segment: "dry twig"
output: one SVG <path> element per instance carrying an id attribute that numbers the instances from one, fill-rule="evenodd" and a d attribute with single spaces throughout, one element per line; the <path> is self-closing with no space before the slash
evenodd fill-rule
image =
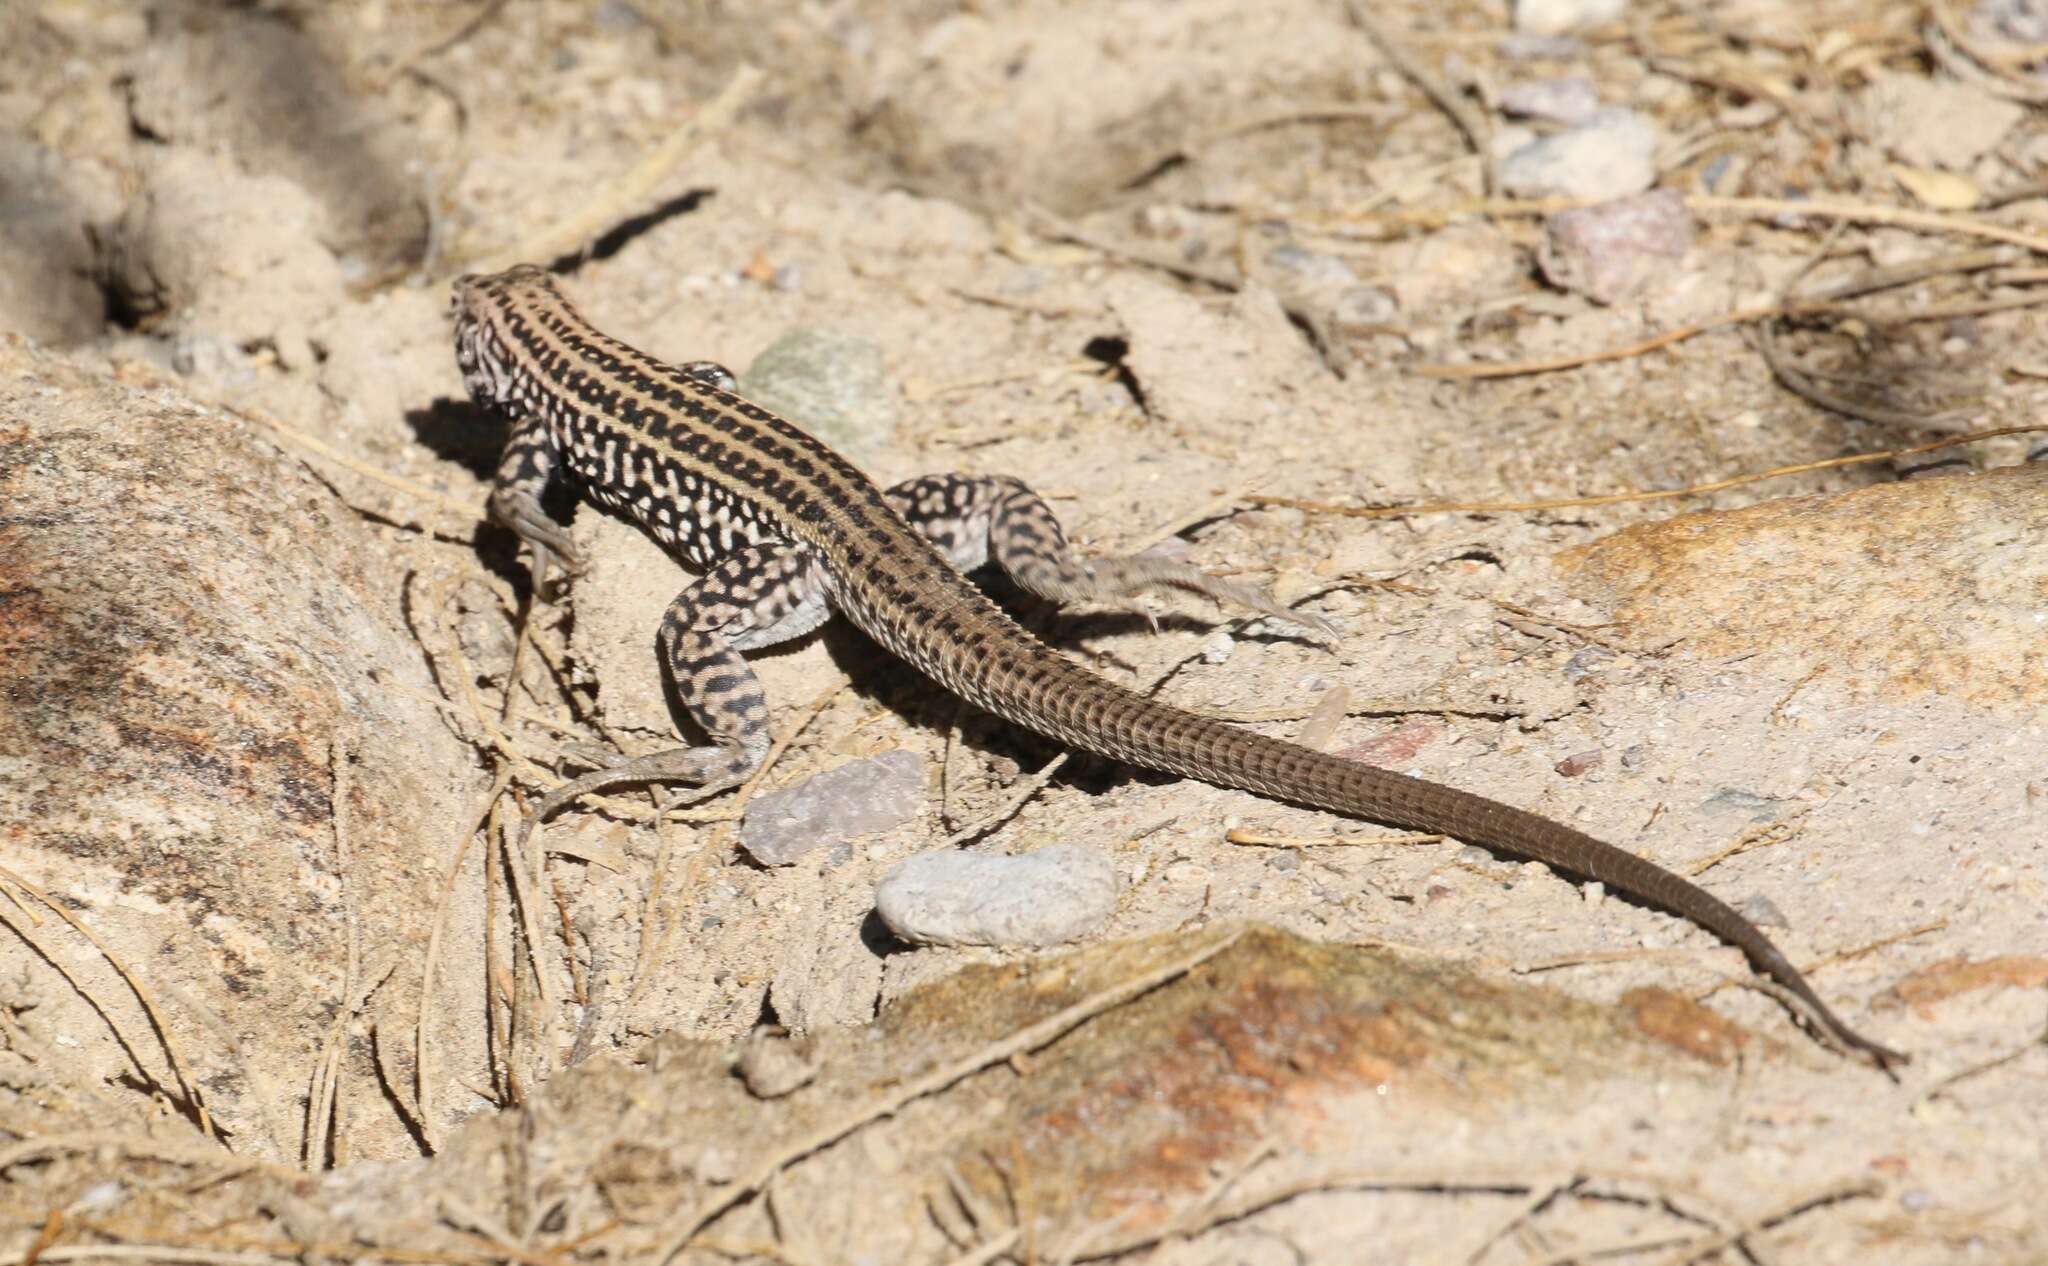
<path id="1" fill-rule="evenodd" d="M 1411 56 L 1366 0 L 1348 0 L 1346 8 L 1351 21 L 1362 30 L 1394 68 L 1413 83 L 1452 121 L 1481 160 L 1485 189 L 1490 194 L 1495 190 L 1496 180 L 1491 155 L 1491 133 L 1485 116 L 1457 95 L 1436 75 Z"/>
<path id="2" fill-rule="evenodd" d="M 1801 974 L 1814 975 L 1826 967 L 1860 958 L 1888 946 L 1945 929 L 1948 925 L 1947 918 L 1941 918 L 1862 944 L 1828 954 L 1800 966 Z M 1701 1002 L 1726 988 L 1742 985 L 1744 980 L 1731 976 L 1712 986 L 1692 995 L 1692 1001 Z"/>
<path id="3" fill-rule="evenodd" d="M 1224 838 L 1227 843 L 1248 846 L 1284 848 L 1313 848 L 1339 846 L 1415 845 L 1444 842 L 1448 837 L 1442 834 L 1421 834 L 1409 833 L 1355 836 L 1300 837 L 1240 827 L 1226 831 Z"/>
<path id="4" fill-rule="evenodd" d="M 1256 495 L 1245 498 L 1248 504 L 1282 506 L 1312 512 L 1360 518 L 1391 518 L 1434 513 L 1497 513 L 1543 511 L 1671 499 L 1705 494 L 1789 475 L 1899 459 L 2009 435 L 2048 431 L 2048 424 L 1985 429 L 1913 446 L 1784 466 L 1675 489 L 1642 490 L 1593 496 L 1510 502 L 1444 502 L 1399 506 L 1351 506 L 1312 500 Z"/>
<path id="5" fill-rule="evenodd" d="M 1723 327 L 1776 318 L 1827 314 L 1858 315 L 1876 325 L 1965 315 L 1961 310 L 1947 307 L 1892 314 L 1873 314 L 1842 305 L 1841 300 L 1942 275 L 1971 273 L 2004 265 L 2013 259 L 2007 248 L 1984 248 L 1891 267 L 1871 269 L 1807 297 L 1740 309 L 1614 348 L 1559 357 L 1511 362 L 1481 362 L 1421 365 L 1408 369 L 1417 376 L 1455 380 L 1487 379 L 1548 373 L 1594 363 L 1630 359 Z M 2048 293 L 1977 302 L 1968 308 L 1972 314 L 2048 301 Z M 1986 302 L 2000 304 L 2000 308 L 1985 307 Z"/>
<path id="6" fill-rule="evenodd" d="M 401 58 L 371 86 L 370 95 L 381 95 L 399 78 L 416 72 L 421 63 L 453 48 L 470 38 L 507 5 L 510 0 L 485 0 L 475 11 L 451 31 L 426 42 Z"/>
<path id="7" fill-rule="evenodd" d="M 1789 199 L 1689 194 L 1683 200 L 1695 212 L 1774 220 L 1789 217 L 1893 227 L 1952 234 L 2008 244 L 2048 256 L 2048 237 L 1963 214 L 1900 207 L 1836 197 Z M 1597 205 L 1598 199 L 1578 198 L 1543 199 L 1475 199 L 1439 206 L 1354 213 L 1313 226 L 1327 229 L 1373 225 L 1399 229 L 1442 226 L 1467 216 L 1498 218 L 1537 218 L 1559 211 Z"/>

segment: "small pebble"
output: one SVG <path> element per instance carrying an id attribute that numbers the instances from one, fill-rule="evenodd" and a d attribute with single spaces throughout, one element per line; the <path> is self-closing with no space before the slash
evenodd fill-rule
<path id="1" fill-rule="evenodd" d="M 1499 104 L 1506 113 L 1521 117 L 1547 120 L 1570 125 L 1582 124 L 1599 110 L 1601 103 L 1597 89 L 1591 80 L 1584 76 L 1567 76 L 1548 79 L 1520 81 L 1507 86 L 1499 93 Z"/>
<path id="2" fill-rule="evenodd" d="M 616 0 L 609 0 L 599 6 L 594 16 L 595 25 L 610 32 L 631 33 L 641 31 L 648 26 L 647 19 L 631 4 Z"/>
<path id="3" fill-rule="evenodd" d="M 1294 244 L 1282 244 L 1267 252 L 1266 262 L 1276 268 L 1294 274 L 1305 284 L 1312 287 L 1353 285 L 1359 281 L 1357 273 L 1345 260 L 1334 256 L 1312 252 Z"/>
<path id="4" fill-rule="evenodd" d="M 891 828 L 914 819 L 925 809 L 928 777 L 922 757 L 899 749 L 871 758 L 852 761 L 783 790 L 758 796 L 749 804 L 740 830 L 739 843 L 756 861 L 769 866 L 787 865 L 815 849 Z"/>
<path id="5" fill-rule="evenodd" d="M 1710 814 L 1732 813 L 1745 815 L 1752 824 L 1770 823 L 1783 815 L 1786 806 L 1781 801 L 1741 789 L 1724 787 L 1704 800 L 1699 807 L 1702 812 Z"/>
<path id="6" fill-rule="evenodd" d="M 731 1151 L 714 1143 L 706 1145 L 699 1153 L 690 1168 L 697 1178 L 710 1185 L 723 1185 L 732 1181 L 737 1174 L 736 1156 Z"/>
<path id="7" fill-rule="evenodd" d="M 1586 50 L 1582 42 L 1567 36 L 1554 36 L 1523 32 L 1513 32 L 1502 38 L 1495 47 L 1501 58 L 1512 61 L 1551 61 L 1574 62 L 1584 57 Z"/>
<path id="8" fill-rule="evenodd" d="M 1515 31 L 1542 36 L 1555 36 L 1614 20 L 1622 16 L 1628 8 L 1627 0 L 1516 0 L 1514 8 Z"/>
<path id="9" fill-rule="evenodd" d="M 1352 330 L 1389 325 L 1394 322 L 1398 314 L 1398 304 L 1392 293 L 1378 286 L 1363 285 L 1348 287 L 1337 296 L 1332 311 L 1332 318 L 1340 329 Z"/>
<path id="10" fill-rule="evenodd" d="M 1599 766 L 1604 758 L 1604 752 L 1594 749 L 1573 754 L 1556 763 L 1554 770 L 1563 777 L 1578 777 Z"/>
<path id="11" fill-rule="evenodd" d="M 1589 646 L 1575 651 L 1563 668 L 1562 673 L 1568 681 L 1577 682 L 1594 673 L 1601 671 L 1604 666 L 1615 658 L 1615 653 L 1603 647 Z"/>
<path id="12" fill-rule="evenodd" d="M 1538 255 L 1544 275 L 1558 287 L 1580 293 L 1604 305 L 1633 297 L 1660 276 L 1669 276 L 1674 262 L 1682 258 L 1695 242 L 1695 219 L 1677 190 L 1661 189 L 1640 195 L 1555 213 L 1547 218 L 1545 242 Z"/>
<path id="13" fill-rule="evenodd" d="M 1790 924 L 1782 912 L 1767 896 L 1758 893 L 1742 901 L 1738 907 L 1744 917 L 1760 927 L 1788 928 Z"/>
<path id="14" fill-rule="evenodd" d="M 1043 947 L 1074 940 L 1101 928 L 1115 910 L 1119 889 L 1114 863 L 1103 853 L 1077 844 L 1054 844 L 1020 856 L 1007 857 L 943 850 L 916 855 L 895 866 L 876 887 L 876 912 L 897 937 L 912 944 Z"/>
<path id="15" fill-rule="evenodd" d="M 1622 197 L 1648 190 L 1656 179 L 1654 157 L 1659 138 L 1655 126 L 1641 114 L 1624 107 L 1602 109 L 1580 125 L 1521 147 L 1501 162 L 1499 173 L 1502 189 L 1519 198 L 1556 196 L 1601 199 Z"/>
<path id="16" fill-rule="evenodd" d="M 2017 43 L 2048 43 L 2048 6 L 2037 0 L 1980 0 L 1975 10 L 1975 18 L 1980 25 L 1989 28 L 2002 38 Z"/>

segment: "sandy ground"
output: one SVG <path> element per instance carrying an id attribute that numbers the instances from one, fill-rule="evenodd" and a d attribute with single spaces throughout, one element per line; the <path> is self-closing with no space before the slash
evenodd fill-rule
<path id="1" fill-rule="evenodd" d="M 572 1 L 227 5 L 23 0 L 0 13 L 0 662 L 0 1252 L 7 1260 L 862 1261 L 2023 1261 L 2048 1255 L 2048 834 L 2041 809 L 2048 476 L 2039 433 L 1842 463 L 2040 420 L 2047 87 L 2026 5 L 1645 4 L 1565 37 L 1520 32 L 1498 4 L 1374 5 L 1401 50 L 1489 133 L 1479 151 L 1339 3 L 642 4 Z M 577 514 L 588 569 L 559 602 L 536 604 L 513 538 L 481 515 L 502 427 L 465 403 L 448 344 L 447 278 L 521 257 L 549 263 L 596 324 L 662 356 L 748 367 L 791 330 L 854 336 L 882 371 L 848 422 L 815 422 L 885 482 L 932 471 L 1019 474 L 1044 493 L 1089 553 L 1161 548 L 1308 606 L 1343 631 L 1331 648 L 1188 601 L 1154 613 L 1051 612 L 991 582 L 1020 618 L 1104 675 L 1200 710 L 1547 813 L 1691 876 L 1765 926 L 1851 1022 L 1915 1057 L 1892 1079 L 1816 1045 L 1706 933 L 1531 864 L 1080 758 L 1035 781 L 1057 750 L 957 705 L 842 627 L 757 658 L 783 746 L 753 796 L 892 750 L 931 771 L 921 811 L 770 868 L 748 861 L 732 796 L 655 824 L 643 792 L 562 814 L 536 857 L 494 843 L 579 741 L 648 749 L 673 739 L 650 636 L 686 574 L 618 521 Z M 1123 890 L 1078 951 L 906 948 L 875 921 L 875 886 L 896 863 L 959 840 L 992 856 L 1078 843 L 1111 857 Z M 1644 170 L 1566 173 L 1657 190 L 1621 219 L 1525 181 L 1524 145 L 1569 134 L 1580 97 L 1645 129 Z"/>

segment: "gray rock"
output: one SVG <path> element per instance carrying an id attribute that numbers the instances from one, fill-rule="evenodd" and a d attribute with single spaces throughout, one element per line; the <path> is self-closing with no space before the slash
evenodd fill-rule
<path id="1" fill-rule="evenodd" d="M 1301 284 L 1310 288 L 1355 285 L 1359 279 L 1354 269 L 1342 258 L 1310 251 L 1293 244 L 1283 244 L 1268 251 L 1265 262 L 1277 269 L 1290 274 Z"/>
<path id="2" fill-rule="evenodd" d="M 748 806 L 740 831 L 739 844 L 759 863 L 771 866 L 787 865 L 815 849 L 897 826 L 918 816 L 926 804 L 927 781 L 924 760 L 914 753 L 897 749 L 875 757 L 856 760 L 814 776 L 793 787 L 756 797 Z"/>
<path id="3" fill-rule="evenodd" d="M 1770 898 L 1762 894 L 1754 894 L 1741 902 L 1739 908 L 1744 917 L 1761 927 L 1789 928 L 1789 921 Z"/>
<path id="4" fill-rule="evenodd" d="M 1339 328 L 1347 330 L 1359 330 L 1390 325 L 1399 317 L 1399 306 L 1394 294 L 1378 286 L 1351 286 L 1338 295 L 1332 309 L 1332 318 Z"/>
<path id="5" fill-rule="evenodd" d="M 1980 0 L 1974 12 L 1974 18 L 1980 29 L 1987 29 L 2003 39 L 2019 43 L 2048 43 L 2048 5 L 2038 0 Z"/>
<path id="6" fill-rule="evenodd" d="M 801 327 L 784 334 L 760 354 L 739 380 L 742 395 L 786 416 L 861 462 L 871 461 L 889 449 L 897 422 L 895 400 L 886 378 L 880 347 L 870 340 L 826 327 Z"/>
<path id="7" fill-rule="evenodd" d="M 1682 258 L 1693 244 L 1696 232 L 1695 220 L 1678 191 L 1668 189 L 1553 214 L 1546 222 L 1546 236 L 1538 261 L 1547 279 L 1561 288 L 1581 293 L 1601 304 L 1611 304 L 1636 296 L 1658 276 L 1671 274 L 1673 262 Z"/>
<path id="8" fill-rule="evenodd" d="M 1500 165 L 1501 188 L 1517 197 L 1549 197 L 1617 198 L 1646 191 L 1655 181 L 1654 155 L 1658 142 L 1657 129 L 1648 119 L 1632 110 L 1616 107 L 1598 111 L 1584 123 L 1569 130 L 1530 143 L 1510 154 Z"/>
<path id="9" fill-rule="evenodd" d="M 1101 852 L 1076 844 L 1055 844 L 1015 858 L 941 850 L 913 856 L 893 868 L 877 887 L 875 909 L 896 936 L 914 944 L 1044 947 L 1073 940 L 1102 927 L 1114 910 L 1120 886 L 1113 862 Z"/>
<path id="10" fill-rule="evenodd" d="M 1597 89 L 1590 79 L 1581 75 L 1515 82 L 1502 89 L 1498 103 L 1506 113 L 1520 117 L 1547 120 L 1570 125 L 1582 124 L 1597 113 L 1601 105 Z"/>
<path id="11" fill-rule="evenodd" d="M 1700 812 L 1710 814 L 1730 814 L 1741 815 L 1754 824 L 1770 823 L 1784 814 L 1786 806 L 1784 801 L 1736 788 L 1724 787 L 1700 803 Z"/>
<path id="12" fill-rule="evenodd" d="M 1615 652 L 1602 647 L 1591 646 L 1582 648 L 1570 657 L 1562 671 L 1567 680 L 1577 682 L 1602 670 L 1603 666 L 1616 657 Z"/>
<path id="13" fill-rule="evenodd" d="M 1514 27 L 1519 32 L 1540 35 L 1555 36 L 1618 19 L 1628 8 L 1627 0 L 1517 0 L 1514 9 Z"/>
<path id="14" fill-rule="evenodd" d="M 1501 38 L 1495 49 L 1501 57 L 1510 61 L 1571 61 L 1585 55 L 1585 47 L 1582 42 L 1569 36 L 1541 35 L 1530 32 L 1511 32 Z"/>

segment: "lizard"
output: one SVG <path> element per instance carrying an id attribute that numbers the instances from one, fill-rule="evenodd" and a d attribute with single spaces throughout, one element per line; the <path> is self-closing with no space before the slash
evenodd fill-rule
<path id="1" fill-rule="evenodd" d="M 665 610 L 656 642 L 681 706 L 710 742 L 616 760 L 553 788 L 525 818 L 526 831 L 585 794 L 628 783 L 693 784 L 701 798 L 738 785 L 760 767 L 771 745 L 766 696 L 744 653 L 798 638 L 836 614 L 965 702 L 1061 743 L 1127 763 L 1394 826 L 1434 832 L 1581 876 L 1687 919 L 1734 946 L 1839 1047 L 1887 1071 L 1907 1058 L 1854 1031 L 1827 1006 L 1798 969 L 1755 924 L 1706 890 L 1647 860 L 1548 818 L 1460 789 L 1327 754 L 1168 705 L 1097 676 L 1029 633 L 966 576 L 993 560 L 1025 590 L 1054 602 L 1126 601 L 1162 585 L 1191 590 L 1335 636 L 1326 620 L 1281 605 L 1260 591 L 1154 555 L 1088 560 L 1075 555 L 1048 503 L 1015 477 L 932 475 L 883 489 L 834 449 L 790 421 L 738 395 L 733 375 L 715 362 L 668 363 L 595 329 L 544 268 L 520 264 L 500 273 L 457 277 L 451 298 L 457 363 L 470 398 L 509 424 L 489 509 L 530 550 L 537 593 L 557 560 L 573 572 L 577 558 L 566 527 L 541 505 L 550 481 L 568 476 L 588 500 L 630 519 L 699 576 Z"/>

